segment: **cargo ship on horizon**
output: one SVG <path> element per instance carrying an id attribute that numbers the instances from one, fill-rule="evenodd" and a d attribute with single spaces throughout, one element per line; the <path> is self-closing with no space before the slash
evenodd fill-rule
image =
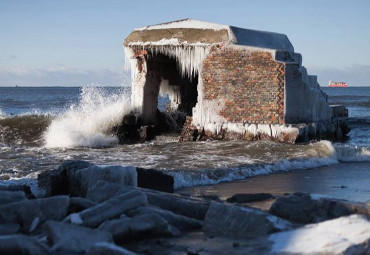
<path id="1" fill-rule="evenodd" d="M 345 82 L 339 82 L 329 81 L 328 87 L 348 87 L 348 84 Z"/>

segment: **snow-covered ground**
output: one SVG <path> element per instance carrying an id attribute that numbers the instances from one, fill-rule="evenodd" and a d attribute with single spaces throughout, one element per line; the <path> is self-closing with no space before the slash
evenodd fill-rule
<path id="1" fill-rule="evenodd" d="M 270 235 L 269 240 L 273 242 L 271 253 L 282 253 L 313 254 L 321 253 L 326 254 L 338 254 L 342 253 L 352 246 L 360 244 L 370 239 L 370 221 L 365 216 L 359 215 L 352 215 L 347 217 L 343 217 L 316 224 L 312 224 L 290 231 L 282 232 Z"/>

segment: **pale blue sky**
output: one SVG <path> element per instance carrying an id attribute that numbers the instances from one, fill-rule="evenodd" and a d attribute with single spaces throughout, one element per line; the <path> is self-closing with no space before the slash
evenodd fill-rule
<path id="1" fill-rule="evenodd" d="M 329 79 L 344 80 L 354 86 L 370 85 L 370 0 L 338 1 L 313 0 L 309 1 L 290 0 L 282 1 L 195 1 L 191 0 L 181 1 L 128 1 L 90 0 L 36 1 L 0 0 L 0 86 L 14 85 L 31 86 L 70 86 L 79 86 L 92 83 L 113 86 L 121 85 L 123 78 L 123 54 L 122 41 L 134 28 L 184 18 L 192 18 L 211 22 L 261 30 L 277 32 L 287 34 L 297 51 L 303 55 L 303 63 L 311 74 L 318 74 L 321 86 L 326 86 Z"/>

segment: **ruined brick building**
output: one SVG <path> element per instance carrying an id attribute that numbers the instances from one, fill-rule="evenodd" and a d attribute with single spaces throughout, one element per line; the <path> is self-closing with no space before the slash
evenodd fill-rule
<path id="1" fill-rule="evenodd" d="M 308 75 L 302 63 L 302 55 L 296 52 L 286 35 L 210 23 L 189 19 L 175 21 L 136 29 L 124 40 L 125 57 L 130 64 L 132 84 L 132 103 L 136 113 L 140 115 L 145 123 L 155 123 L 156 117 L 158 93 L 169 95 L 172 109 L 182 111 L 192 117 L 187 124 L 210 136 L 229 133 L 238 134 L 242 138 L 254 138 L 262 136 L 279 139 L 279 134 L 292 132 L 296 135 L 312 132 L 311 136 L 317 136 L 319 131 L 318 124 L 332 121 L 332 111 L 327 101 L 327 96 L 320 88 L 316 76 Z M 338 128 L 334 125 L 331 131 L 336 133 Z M 328 123 L 320 129 L 328 130 Z"/>

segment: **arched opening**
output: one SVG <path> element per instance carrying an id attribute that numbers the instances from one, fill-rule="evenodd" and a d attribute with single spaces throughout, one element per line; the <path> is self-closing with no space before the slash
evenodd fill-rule
<path id="1" fill-rule="evenodd" d="M 198 74 L 192 74 L 191 76 L 181 73 L 179 66 L 175 59 L 161 53 L 150 53 L 145 56 L 147 72 L 143 92 L 143 115 L 147 117 L 148 122 L 155 123 L 160 125 L 159 121 L 163 121 L 163 114 L 167 114 L 167 117 L 173 118 L 177 125 L 178 130 L 182 128 L 186 116 L 191 116 L 193 107 L 196 106 L 198 94 L 197 88 L 198 80 Z M 158 113 L 162 115 L 162 117 L 158 117 Z"/>

